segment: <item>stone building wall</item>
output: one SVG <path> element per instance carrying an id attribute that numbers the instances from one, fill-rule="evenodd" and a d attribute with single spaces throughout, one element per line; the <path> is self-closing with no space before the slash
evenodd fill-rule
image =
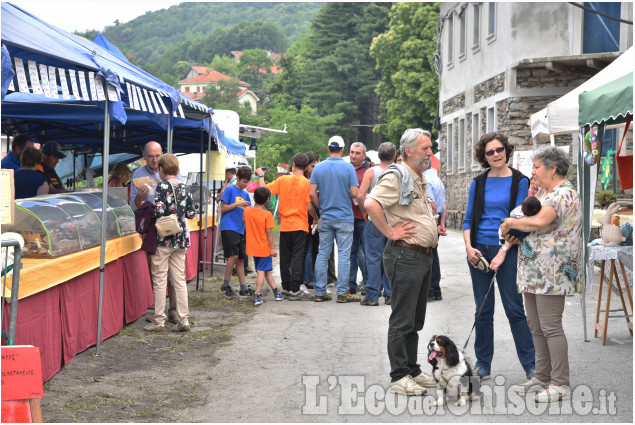
<path id="1" fill-rule="evenodd" d="M 499 93 L 503 92 L 504 90 L 505 73 L 504 72 L 479 84 L 474 87 L 474 101 L 475 103 Z"/>
<path id="2" fill-rule="evenodd" d="M 442 110 L 444 115 L 452 113 L 465 107 L 465 93 L 463 92 L 445 101 L 442 106 Z"/>
<path id="3" fill-rule="evenodd" d="M 596 74 L 598 70 L 587 68 L 566 67 L 566 72 L 560 72 L 549 70 L 545 68 L 525 68 L 517 69 L 516 74 L 516 82 L 517 88 L 558 87 L 576 87 L 580 85 Z"/>

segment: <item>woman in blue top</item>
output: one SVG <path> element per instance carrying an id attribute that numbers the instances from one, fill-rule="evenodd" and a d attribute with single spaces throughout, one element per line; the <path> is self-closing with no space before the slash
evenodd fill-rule
<path id="1" fill-rule="evenodd" d="M 477 313 L 484 301 L 481 314 L 476 324 L 474 347 L 477 360 L 473 374 L 483 379 L 489 378 L 492 358 L 494 353 L 494 317 L 495 295 L 493 291 L 484 300 L 495 272 L 500 295 L 512 332 L 519 360 L 529 379 L 533 377 L 535 367 L 533 339 L 528 326 L 524 310 L 522 297 L 517 291 L 516 282 L 518 247 L 507 242 L 503 246 L 499 245 L 498 230 L 501 224 L 501 219 L 507 218 L 511 210 L 522 203 L 528 194 L 529 179 L 521 173 L 506 165 L 514 149 L 504 134 L 498 133 L 489 133 L 482 136 L 475 146 L 475 158 L 486 171 L 471 181 L 463 226 L 464 239 L 472 282 Z M 490 263 L 490 271 L 484 273 L 474 268 L 481 256 Z"/>

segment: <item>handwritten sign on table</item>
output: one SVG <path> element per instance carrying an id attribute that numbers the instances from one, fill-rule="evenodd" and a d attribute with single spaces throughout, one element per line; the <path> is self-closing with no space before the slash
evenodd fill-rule
<path id="1" fill-rule="evenodd" d="M 10 225 L 14 223 L 14 169 L 1 169 L 1 180 L 0 203 L 1 225 Z"/>
<path id="2" fill-rule="evenodd" d="M 209 162 L 209 167 L 207 175 L 207 180 L 225 180 L 225 173 L 226 153 L 224 152 L 221 153 L 217 151 L 208 151 L 207 154 Z"/>
<path id="3" fill-rule="evenodd" d="M 41 360 L 39 347 L 29 346 L 1 346 L 1 357 L 2 361 L 1 372 L 2 378 L 1 383 L 2 401 L 42 398 L 43 394 L 41 367 Z"/>

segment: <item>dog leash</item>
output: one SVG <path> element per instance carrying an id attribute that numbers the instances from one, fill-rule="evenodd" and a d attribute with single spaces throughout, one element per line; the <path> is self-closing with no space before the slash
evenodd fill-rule
<path id="1" fill-rule="evenodd" d="M 463 347 L 461 351 L 462 352 L 464 353 L 471 337 L 471 335 L 475 328 L 477 322 L 480 316 L 486 300 L 493 286 L 496 276 L 497 272 L 494 272 L 494 274 L 490 283 L 488 290 L 480 307 L 474 322 L 473 326 Z"/>

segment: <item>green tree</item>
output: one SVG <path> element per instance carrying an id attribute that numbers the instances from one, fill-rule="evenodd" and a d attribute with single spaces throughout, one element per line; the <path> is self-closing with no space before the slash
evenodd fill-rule
<path id="1" fill-rule="evenodd" d="M 174 75 L 179 79 L 183 79 L 187 72 L 188 72 L 192 65 L 188 62 L 184 61 L 177 61 L 173 66 Z"/>
<path id="2" fill-rule="evenodd" d="M 208 66 L 219 72 L 233 78 L 240 78 L 240 66 L 237 60 L 233 58 L 226 56 L 222 56 L 217 54 Z"/>
<path id="3" fill-rule="evenodd" d="M 262 96 L 264 86 L 271 77 L 270 68 L 273 64 L 266 51 L 259 49 L 248 49 L 243 51 L 243 53 L 240 58 L 239 67 L 241 71 L 240 75 L 241 79 L 251 84 L 251 88 L 257 95 Z"/>
<path id="4" fill-rule="evenodd" d="M 382 80 L 377 86 L 377 92 L 381 98 L 382 114 L 380 118 L 388 125 L 375 127 L 377 131 L 391 140 L 398 140 L 405 129 L 413 127 L 419 127 L 431 130 L 434 119 L 438 112 L 438 78 L 434 70 L 433 57 L 436 47 L 436 27 L 439 14 L 439 3 L 395 3 L 390 12 L 390 24 L 388 30 L 374 39 L 370 52 L 377 62 L 377 67 L 382 73 Z"/>
<path id="5" fill-rule="evenodd" d="M 238 110 L 240 106 L 237 95 L 241 89 L 239 86 L 239 81 L 234 79 L 223 80 L 207 85 L 205 90 L 205 94 L 201 100 L 206 105 L 212 108 L 226 110 Z"/>

